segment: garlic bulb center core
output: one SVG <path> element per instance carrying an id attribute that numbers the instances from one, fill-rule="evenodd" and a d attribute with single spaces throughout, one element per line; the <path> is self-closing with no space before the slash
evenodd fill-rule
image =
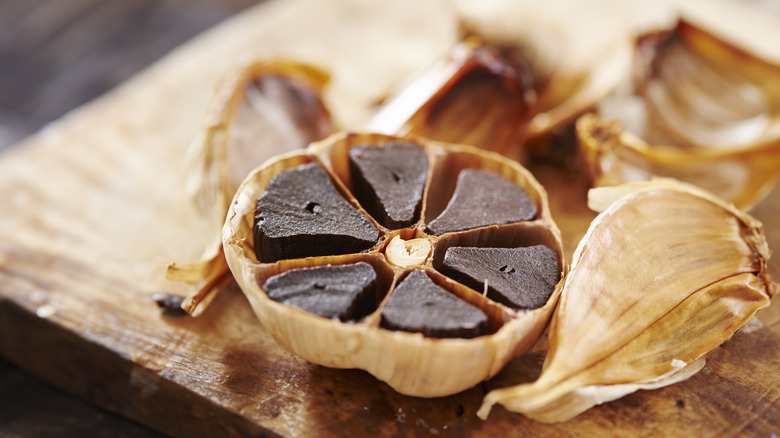
<path id="1" fill-rule="evenodd" d="M 385 251 L 385 256 L 391 264 L 404 268 L 411 267 L 424 264 L 431 252 L 432 247 L 429 240 L 422 238 L 417 238 L 408 240 L 404 240 L 399 236 L 395 236 L 388 244 Z"/>

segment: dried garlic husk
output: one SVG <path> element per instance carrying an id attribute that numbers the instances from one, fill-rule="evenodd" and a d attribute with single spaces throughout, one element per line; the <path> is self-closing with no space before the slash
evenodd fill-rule
<path id="1" fill-rule="evenodd" d="M 656 180 L 591 190 L 588 204 L 604 211 L 595 219 L 575 252 L 558 308 L 549 328 L 550 344 L 541 375 L 536 382 L 489 392 L 478 414 L 485 419 L 495 402 L 538 421 L 549 422 L 565 421 L 595 405 L 612 400 L 639 389 L 658 388 L 687 378 L 703 367 L 703 356 L 729 338 L 760 309 L 768 305 L 777 288 L 765 270 L 769 253 L 761 224 L 753 218 L 701 189 L 671 180 Z"/>
<path id="2" fill-rule="evenodd" d="M 399 92 L 384 102 L 367 126 L 367 131 L 396 135 L 407 135 L 420 136 L 439 141 L 467 144 L 507 154 L 524 136 L 525 127 L 530 119 L 530 107 L 535 100 L 529 68 L 521 58 L 510 59 L 495 48 L 484 44 L 474 36 L 465 40 L 455 46 L 448 55 L 433 64 L 401 87 Z"/>
<path id="3" fill-rule="evenodd" d="M 630 33 L 622 27 L 603 32 L 572 32 L 553 17 L 555 10 L 516 2 L 461 2 L 457 7 L 464 39 L 446 56 L 400 87 L 399 91 L 384 101 L 367 127 L 368 131 L 396 135 L 416 135 L 442 141 L 473 145 L 520 160 L 530 151 L 533 155 L 556 159 L 562 153 L 549 144 L 550 138 L 570 127 L 576 117 L 591 109 L 603 98 L 613 91 L 630 72 L 632 49 Z M 576 153 L 567 147 L 564 153 L 572 157 Z M 596 33 L 601 38 L 582 38 Z"/>
<path id="4" fill-rule="evenodd" d="M 313 144 L 304 151 L 276 157 L 251 173 L 239 188 L 230 207 L 223 231 L 224 248 L 230 269 L 264 327 L 283 347 L 311 362 L 334 368 L 359 368 L 369 372 L 403 394 L 427 397 L 443 396 L 464 390 L 494 375 L 511 359 L 529 350 L 547 326 L 562 286 L 560 280 L 545 305 L 532 309 L 514 309 L 490 300 L 479 291 L 473 290 L 439 273 L 445 250 L 452 246 L 503 247 L 522 247 L 541 244 L 552 250 L 560 262 L 561 275 L 565 274 L 560 233 L 551 217 L 545 191 L 526 169 L 502 156 L 472 147 L 447 144 L 423 139 L 407 139 L 377 134 L 335 134 L 327 139 Z M 389 229 L 370 219 L 380 231 L 380 239 L 374 247 L 356 254 L 299 258 L 267 263 L 259 262 L 255 253 L 253 231 L 256 202 L 275 175 L 303 164 L 317 162 L 326 170 L 340 193 L 364 215 L 370 218 L 350 193 L 353 185 L 348 162 L 349 151 L 360 144 L 377 146 L 398 141 L 411 142 L 423 148 L 429 163 L 419 220 L 404 229 Z M 359 261 L 370 263 L 377 273 L 379 289 L 385 293 L 374 312 L 356 321 L 348 322 L 326 318 L 271 300 L 261 287 L 269 277 L 297 268 L 351 263 Z M 390 330 L 380 327 L 381 311 L 396 284 L 407 274 L 421 269 L 438 285 L 483 311 L 489 319 L 490 334 L 467 339 L 425 337 L 421 334 Z M 452 192 L 458 173 L 464 169 L 481 169 L 500 175 L 522 188 L 532 199 L 538 210 L 534 219 L 505 225 L 494 225 L 435 236 L 424 233 L 425 224 L 440 213 Z"/>
<path id="5" fill-rule="evenodd" d="M 630 71 L 632 51 L 629 25 L 621 20 L 588 20 L 599 17 L 597 8 L 584 7 L 577 13 L 562 14 L 556 9 L 577 7 L 575 3 L 567 6 L 529 2 L 495 0 L 479 2 L 457 1 L 456 6 L 464 34 L 477 35 L 490 45 L 496 47 L 510 59 L 522 58 L 527 63 L 535 98 L 528 110 L 530 116 L 523 128 L 523 140 L 531 140 L 548 133 L 560 131 L 577 117 L 594 106 L 617 87 Z"/>
<path id="6" fill-rule="evenodd" d="M 619 84 L 621 76 L 627 74 L 630 63 L 630 39 L 619 38 L 598 52 L 600 63 L 571 63 L 572 57 L 561 57 L 550 67 L 550 60 L 529 62 L 527 58 L 534 49 L 543 53 L 540 47 L 531 48 L 522 38 L 524 33 L 489 43 L 483 41 L 479 32 L 468 30 L 476 34 L 466 38 L 445 57 L 429 67 L 385 101 L 367 126 L 368 131 L 397 135 L 415 135 L 442 141 L 473 145 L 518 159 L 523 159 L 523 144 L 562 129 L 578 116 L 591 108 Z"/>
<path id="7" fill-rule="evenodd" d="M 615 93 L 599 105 L 599 117 L 589 115 L 578 122 L 577 131 L 583 163 L 595 186 L 601 186 L 648 179 L 654 175 L 671 177 L 699 185 L 743 209 L 750 209 L 767 194 L 780 173 L 780 66 L 763 60 L 748 51 L 736 47 L 684 20 L 680 20 L 674 31 L 648 34 L 637 41 L 635 83 L 627 92 Z M 627 129 L 615 122 L 610 118 L 618 118 Z"/>
<path id="8" fill-rule="evenodd" d="M 318 68 L 294 61 L 253 59 L 238 65 L 227 73 L 218 84 L 201 128 L 189 149 L 186 162 L 189 177 L 187 188 L 202 215 L 213 223 L 214 239 L 199 260 L 182 264 L 173 263 L 167 270 L 168 280 L 185 282 L 193 285 L 194 291 L 185 299 L 182 308 L 196 317 L 207 307 L 225 281 L 229 279 L 229 272 L 223 254 L 221 237 L 218 231 L 222 225 L 230 201 L 238 186 L 250 171 L 277 153 L 302 149 L 313 141 L 323 138 L 333 131 L 329 113 L 323 103 L 321 93 L 329 79 L 327 74 Z"/>

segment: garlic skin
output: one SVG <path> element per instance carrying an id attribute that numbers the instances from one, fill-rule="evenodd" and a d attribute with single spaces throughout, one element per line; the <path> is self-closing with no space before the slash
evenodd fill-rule
<path id="1" fill-rule="evenodd" d="M 448 54 L 402 85 L 398 91 L 383 102 L 366 127 L 367 131 L 393 135 L 425 137 L 437 141 L 471 145 L 508 155 L 522 140 L 531 117 L 530 108 L 536 99 L 532 85 L 529 68 L 521 58 L 511 59 L 500 52 L 497 47 L 486 44 L 478 37 L 470 37 L 456 44 Z"/>
<path id="2" fill-rule="evenodd" d="M 631 2 L 599 2 L 585 4 L 577 1 L 529 2 L 506 0 L 484 0 L 479 2 L 458 0 L 454 2 L 465 35 L 477 35 L 490 45 L 499 48 L 515 57 L 522 57 L 528 64 L 534 98 L 527 110 L 528 117 L 521 129 L 522 140 L 531 140 L 562 129 L 577 117 L 590 109 L 620 85 L 623 78 L 630 74 L 632 53 L 632 34 L 642 21 L 643 27 L 653 23 L 666 22 L 666 8 L 662 2 L 649 7 Z M 610 10 L 613 19 L 605 20 L 603 14 L 605 9 Z"/>
<path id="3" fill-rule="evenodd" d="M 744 210 L 749 210 L 766 196 L 780 177 L 780 143 L 763 145 L 736 152 L 725 149 L 706 150 L 700 149 L 684 149 L 668 145 L 651 145 L 624 129 L 618 121 L 602 119 L 592 114 L 587 114 L 577 120 L 576 127 L 579 144 L 579 154 L 585 173 L 590 179 L 592 187 L 610 186 L 637 181 L 646 181 L 656 176 L 678 179 L 701 187 Z"/>
<path id="4" fill-rule="evenodd" d="M 702 368 L 704 355 L 728 339 L 760 309 L 768 305 L 777 288 L 767 273 L 768 249 L 761 224 L 755 219 L 699 188 L 671 180 L 656 180 L 614 187 L 593 189 L 589 192 L 589 205 L 603 210 L 593 222 L 577 249 L 549 330 L 550 344 L 541 375 L 536 382 L 490 391 L 477 415 L 485 419 L 495 403 L 542 422 L 563 422 L 594 406 L 637 390 L 662 387 L 688 378 Z"/>
<path id="5" fill-rule="evenodd" d="M 223 76 L 217 86 L 204 118 L 203 125 L 190 146 L 184 163 L 188 170 L 187 190 L 203 217 L 211 222 L 215 231 L 214 239 L 206 248 L 198 260 L 185 263 L 173 263 L 167 268 L 166 276 L 168 280 L 189 283 L 192 290 L 182 304 L 182 308 L 194 317 L 203 312 L 230 278 L 223 252 L 221 236 L 218 231 L 222 225 L 230 202 L 239 184 L 248 173 L 275 154 L 302 149 L 312 142 L 328 135 L 334 130 L 329 113 L 322 100 L 322 92 L 329 80 L 328 74 L 316 67 L 298 62 L 272 58 L 267 59 L 252 56 L 239 62 Z"/>
<path id="6" fill-rule="evenodd" d="M 634 82 L 600 102 L 596 115 L 585 115 L 577 121 L 576 131 L 579 142 L 579 157 L 593 186 L 605 186 L 649 179 L 653 176 L 670 177 L 698 185 L 745 210 L 750 209 L 768 194 L 780 175 L 780 69 L 780 65 L 764 59 L 750 51 L 734 45 L 682 18 L 672 30 L 647 34 L 636 39 Z"/>

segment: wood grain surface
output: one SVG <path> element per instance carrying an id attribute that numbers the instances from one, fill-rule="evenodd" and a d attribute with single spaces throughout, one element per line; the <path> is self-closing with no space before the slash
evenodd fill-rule
<path id="1" fill-rule="evenodd" d="M 458 37 L 453 13 L 446 3 L 411 1 L 368 3 L 352 0 L 293 0 L 264 4 L 191 41 L 121 87 L 73 113 L 1 156 L 0 168 L 0 353 L 6 360 L 75 395 L 171 436 L 489 436 L 529 435 L 534 436 L 769 436 L 780 433 L 780 379 L 775 371 L 780 367 L 780 305 L 762 311 L 755 323 L 711 354 L 704 370 L 686 382 L 654 391 L 641 391 L 590 410 L 569 422 L 547 426 L 497 408 L 485 422 L 474 415 L 486 390 L 535 379 L 544 357 L 544 341 L 528 354 L 511 362 L 496 378 L 448 398 L 424 399 L 402 396 L 362 371 L 329 369 L 307 363 L 281 349 L 258 322 L 235 283 L 228 286 L 204 315 L 196 319 L 162 315 L 152 298 L 156 292 L 182 293 L 182 286 L 165 282 L 164 269 L 170 261 L 197 258 L 212 233 L 183 194 L 185 174 L 180 162 L 199 125 L 215 81 L 238 57 L 260 50 L 268 56 L 287 56 L 318 63 L 332 72 L 333 82 L 326 98 L 341 126 L 358 129 L 370 114 L 374 103 L 410 74 L 445 52 Z M 552 206 L 562 219 L 584 211 L 583 190 L 552 168 L 537 168 L 537 175 L 550 189 Z M 780 247 L 780 190 L 776 190 L 753 213 L 764 222 L 771 247 Z M 581 223 L 560 222 L 570 247 L 584 230 Z M 780 261 L 771 260 L 771 273 L 780 279 Z"/>
<path id="2" fill-rule="evenodd" d="M 117 86 L 188 39 L 262 0 L 223 0 L 219 2 L 204 0 L 144 0 L 128 2 L 123 0 L 90 1 L 76 0 L 2 0 L 0 4 L 0 89 L 0 151 L 34 133 L 48 123 Z M 73 437 L 96 436 L 131 437 L 160 436 L 156 432 L 57 390 L 0 358 L 0 437 Z"/>

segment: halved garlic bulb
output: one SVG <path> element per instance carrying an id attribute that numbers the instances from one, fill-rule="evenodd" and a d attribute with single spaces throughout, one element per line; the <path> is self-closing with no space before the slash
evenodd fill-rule
<path id="1" fill-rule="evenodd" d="M 426 397 L 444 396 L 462 391 L 496 374 L 511 359 L 529 350 L 545 329 L 557 301 L 565 268 L 559 231 L 551 218 L 545 191 L 527 170 L 506 157 L 467 146 L 373 134 L 336 134 L 301 151 L 274 158 L 252 172 L 240 186 L 228 212 L 223 231 L 225 253 L 230 269 L 264 327 L 283 347 L 309 361 L 329 367 L 364 369 L 403 394 Z M 363 183 L 353 166 L 354 151 L 367 156 L 366 149 L 394 148 L 396 155 L 415 148 L 427 157 L 420 213 L 409 225 L 381 225 L 354 196 Z M 266 285 L 269 278 L 310 268 L 341 267 L 362 263 L 370 264 L 376 273 L 376 290 L 369 313 L 348 321 L 325 317 L 273 299 Z M 520 270 L 532 278 L 540 278 L 539 263 L 555 271 L 555 279 L 545 290 L 548 294 L 537 306 L 510 305 L 491 298 L 487 278 L 475 289 L 460 282 L 445 269 L 447 251 L 456 247 L 520 250 L 530 247 L 544 247 L 555 263 L 539 258 L 481 263 L 490 275 L 520 278 Z M 459 175 L 475 171 L 487 173 L 511 186 L 511 193 L 524 193 L 534 208 L 532 216 L 497 222 L 491 220 L 492 208 L 477 209 L 477 218 L 489 221 L 473 223 L 465 229 L 450 230 L 438 235 L 427 232 L 425 225 L 442 216 L 449 205 L 460 202 L 472 208 L 471 200 L 457 195 Z M 423 330 L 400 330 L 385 312 L 393 306 L 393 298 L 407 277 L 422 275 L 445 291 L 444 295 L 475 307 L 487 317 L 486 329 L 470 335 L 458 335 L 459 319 L 436 305 L 435 300 L 415 299 L 410 307 L 419 309 Z M 286 241 L 302 251 L 289 256 L 285 254 L 266 262 L 261 255 L 269 239 L 257 239 L 272 219 L 274 208 L 267 207 L 267 199 L 276 198 L 280 219 L 298 216 L 311 219 L 294 226 L 283 223 Z M 344 251 L 344 245 L 332 237 L 349 233 L 345 223 L 357 223 L 356 213 L 371 221 L 364 228 L 380 231 L 376 244 L 363 250 Z M 334 191 L 340 192 L 347 204 L 329 200 L 306 187 L 307 181 L 321 187 L 329 185 L 306 177 L 307 173 L 327 174 Z M 394 165 L 373 172 L 395 175 L 377 189 L 393 189 L 393 185 L 402 183 L 405 172 Z M 453 336 L 429 336 L 424 332 L 453 331 Z M 308 296 L 329 289 L 323 280 Z M 344 211 L 343 221 L 329 220 Z M 412 155 L 409 164 L 417 164 L 419 156 Z M 489 183 L 482 191 L 497 191 Z M 475 216 L 467 214 L 464 222 L 470 222 Z M 295 194 L 309 192 L 302 199 Z M 316 204 L 323 209 L 307 208 Z"/>

